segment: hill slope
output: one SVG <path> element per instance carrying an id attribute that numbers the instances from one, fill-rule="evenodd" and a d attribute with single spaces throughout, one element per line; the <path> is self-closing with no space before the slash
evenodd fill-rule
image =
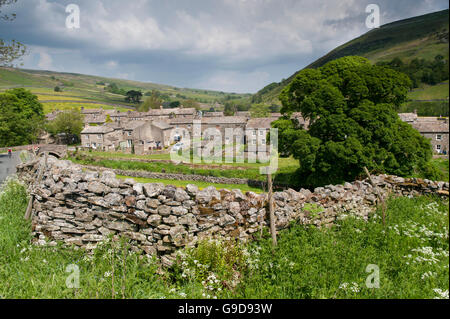
<path id="1" fill-rule="evenodd" d="M 171 101 L 179 100 L 181 101 L 191 99 L 202 103 L 213 104 L 214 102 L 221 101 L 227 97 L 232 99 L 247 98 L 251 96 L 250 94 L 239 94 L 205 90 L 199 89 L 179 88 L 167 85 L 157 84 L 87 75 L 80 74 L 10 68 L 0 67 L 0 92 L 10 88 L 23 87 L 29 89 L 38 96 L 41 101 L 52 104 L 72 103 L 78 101 L 94 102 L 105 105 L 111 104 L 121 107 L 134 107 L 135 105 L 125 102 L 123 95 L 115 94 L 105 91 L 105 84 L 110 83 L 115 83 L 120 89 L 129 90 L 139 90 L 145 93 L 153 90 L 157 90 L 163 94 L 167 95 Z M 63 87 L 63 92 L 53 92 L 56 86 Z M 61 105 L 49 105 L 48 109 L 61 108 Z M 91 105 L 87 107 L 94 107 L 93 103 Z"/>
<path id="2" fill-rule="evenodd" d="M 449 10 L 445 10 L 403 20 L 381 26 L 379 29 L 375 29 L 368 32 L 360 37 L 342 45 L 309 65 L 305 68 L 316 68 L 321 66 L 332 60 L 345 56 L 356 55 L 366 57 L 374 63 L 381 61 L 389 61 L 397 57 L 407 62 L 415 58 L 422 58 L 428 60 L 434 59 L 435 55 L 442 54 L 447 61 L 449 57 L 448 41 L 449 37 Z M 279 103 L 278 97 L 284 87 L 290 83 L 298 72 L 292 75 L 292 76 L 280 83 L 273 83 L 267 86 L 254 95 L 253 102 Z"/>

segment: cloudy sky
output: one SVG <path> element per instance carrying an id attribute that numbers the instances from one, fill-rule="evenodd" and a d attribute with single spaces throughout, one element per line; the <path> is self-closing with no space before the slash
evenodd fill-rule
<path id="1" fill-rule="evenodd" d="M 278 82 L 340 45 L 368 31 L 365 21 L 368 15 L 365 11 L 368 4 L 377 3 L 381 11 L 381 24 L 449 8 L 447 0 L 128 0 L 73 0 L 65 1 L 43 0 L 19 0 L 16 4 L 1 8 L 4 13 L 17 13 L 15 22 L 0 22 L 0 39 L 17 39 L 30 47 L 30 54 L 23 59 L 24 68 L 80 73 L 166 84 L 182 87 L 209 89 L 231 92 L 255 92 L 271 82 Z M 70 29 L 66 28 L 66 6 L 73 3 L 80 7 L 80 29 Z"/>

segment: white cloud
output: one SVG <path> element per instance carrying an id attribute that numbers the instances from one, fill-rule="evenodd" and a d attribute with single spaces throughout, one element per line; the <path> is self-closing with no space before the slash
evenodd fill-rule
<path id="1" fill-rule="evenodd" d="M 118 64 L 117 61 L 111 60 L 106 63 L 106 67 L 110 69 L 114 69 L 117 68 Z"/>
<path id="2" fill-rule="evenodd" d="M 51 70 L 53 66 L 52 65 L 52 60 L 53 62 L 51 55 L 44 51 L 40 51 L 42 52 L 39 52 L 39 56 L 38 67 L 43 70 Z"/>
<path id="3" fill-rule="evenodd" d="M 259 71 L 253 72 L 224 71 L 223 71 L 218 71 L 205 79 L 200 81 L 195 84 L 199 87 L 206 89 L 218 91 L 232 92 L 239 93 L 254 92 L 262 88 L 269 79 L 270 75 L 268 73 Z M 239 83 L 241 85 L 238 87 L 235 85 Z"/>

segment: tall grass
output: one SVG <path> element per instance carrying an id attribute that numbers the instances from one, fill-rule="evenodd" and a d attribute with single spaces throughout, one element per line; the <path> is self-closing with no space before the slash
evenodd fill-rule
<path id="1" fill-rule="evenodd" d="M 59 246 L 42 246 L 32 245 L 31 226 L 23 217 L 28 200 L 24 185 L 9 179 L 0 190 L 0 298 L 296 298 L 431 298 L 448 297 L 449 275 L 449 212 L 448 203 L 435 198 L 423 197 L 413 199 L 401 198 L 389 200 L 387 214 L 387 227 L 383 227 L 378 212 L 367 221 L 348 216 L 331 229 L 296 225 L 279 233 L 278 246 L 273 250 L 270 235 L 265 231 L 261 238 L 248 244 L 238 244 L 231 241 L 203 240 L 196 248 L 187 248 L 179 252 L 177 261 L 171 269 L 163 270 L 155 260 L 133 251 L 128 240 L 107 240 L 90 254 L 81 249 Z M 380 288 L 368 289 L 365 284 L 369 275 L 366 271 L 368 264 L 379 266 L 380 274 Z M 76 265 L 80 272 L 79 288 L 71 288 L 66 285 L 70 272 L 66 272 L 68 265 Z"/>

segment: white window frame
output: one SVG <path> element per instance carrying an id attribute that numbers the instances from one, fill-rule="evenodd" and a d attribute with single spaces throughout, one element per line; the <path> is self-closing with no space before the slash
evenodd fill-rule
<path id="1" fill-rule="evenodd" d="M 442 149 L 442 146 L 440 145 L 436 145 L 436 149 L 439 153 Z"/>
<path id="2" fill-rule="evenodd" d="M 443 137 L 442 139 L 442 134 L 437 134 L 436 137 L 437 142 L 438 141 L 442 141 Z"/>

